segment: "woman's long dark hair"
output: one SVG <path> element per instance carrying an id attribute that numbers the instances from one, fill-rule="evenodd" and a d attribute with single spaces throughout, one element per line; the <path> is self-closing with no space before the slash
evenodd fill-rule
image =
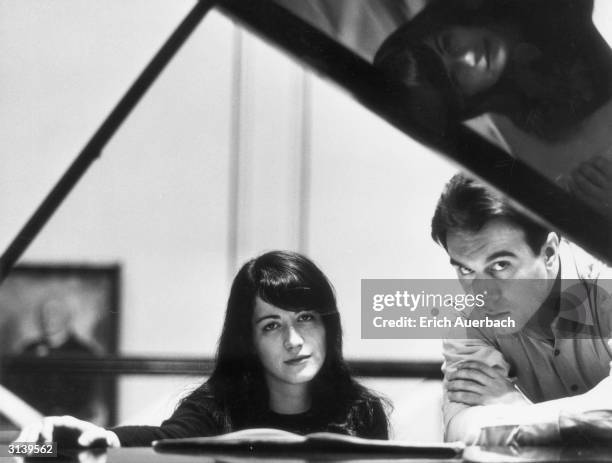
<path id="1" fill-rule="evenodd" d="M 320 314 L 325 328 L 326 340 L 326 355 L 324 363 L 311 383 L 312 410 L 323 421 L 329 424 L 329 431 L 355 434 L 359 426 L 372 419 L 375 404 L 380 406 L 380 399 L 352 378 L 342 353 L 342 330 L 333 287 L 321 270 L 311 261 L 298 253 L 285 251 L 271 251 L 245 263 L 234 278 L 228 301 L 224 324 L 218 344 L 215 369 L 209 379 L 185 400 L 189 401 L 214 400 L 220 408 L 218 419 L 225 432 L 247 428 L 260 416 L 268 411 L 268 394 L 263 369 L 254 349 L 252 321 L 256 297 L 274 306 L 289 311 L 311 310 Z"/>
<path id="2" fill-rule="evenodd" d="M 558 138 L 607 101 L 612 93 L 612 56 L 609 48 L 592 23 L 593 0 L 432 0 L 428 6 L 412 20 L 390 35 L 380 47 L 374 59 L 374 64 L 413 87 L 435 88 L 448 104 L 447 110 L 451 117 L 466 119 L 490 111 L 507 115 L 518 127 L 547 139 Z M 455 89 L 442 64 L 430 47 L 425 44 L 426 39 L 451 26 L 485 27 L 505 25 L 513 27 L 522 35 L 521 46 L 496 85 L 477 96 L 463 98 Z"/>

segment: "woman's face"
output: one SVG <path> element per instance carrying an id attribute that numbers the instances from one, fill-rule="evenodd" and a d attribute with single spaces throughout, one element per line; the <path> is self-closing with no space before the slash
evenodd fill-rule
<path id="1" fill-rule="evenodd" d="M 254 347 L 263 367 L 267 382 L 269 387 L 275 383 L 294 384 L 302 384 L 310 382 L 320 370 L 326 358 L 326 336 L 325 327 L 320 314 L 316 312 L 307 310 L 294 312 L 281 309 L 270 304 L 256 297 L 252 323 Z"/>
<path id="2" fill-rule="evenodd" d="M 508 40 L 503 35 L 487 27 L 476 27 L 452 26 L 429 38 L 426 42 L 440 58 L 451 80 L 461 95 L 465 97 L 470 97 L 481 93 L 493 87 L 500 79 L 507 65 L 509 50 Z"/>

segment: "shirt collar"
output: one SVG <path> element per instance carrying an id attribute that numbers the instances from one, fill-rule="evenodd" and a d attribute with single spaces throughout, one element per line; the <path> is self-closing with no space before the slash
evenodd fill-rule
<path id="1" fill-rule="evenodd" d="M 594 321 L 592 311 L 590 284 L 596 279 L 597 263 L 591 258 L 590 262 L 584 258 L 576 255 L 576 251 L 569 242 L 562 240 L 559 248 L 560 262 L 560 303 L 558 319 L 562 319 L 575 323 L 579 325 L 594 326 Z M 556 319 L 553 323 L 553 330 L 559 324 Z"/>

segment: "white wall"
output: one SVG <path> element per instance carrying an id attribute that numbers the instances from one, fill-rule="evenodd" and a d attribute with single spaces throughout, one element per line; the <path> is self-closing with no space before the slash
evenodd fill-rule
<path id="1" fill-rule="evenodd" d="M 161 353 L 192 354 L 211 353 L 216 336 L 202 336 L 199 324 L 189 322 L 193 318 L 218 325 L 226 292 L 227 207 L 231 97 L 231 58 L 233 25 L 219 14 L 212 14 L 186 45 L 118 133 L 23 257 L 29 261 L 121 262 L 123 270 L 120 350 L 126 353 Z M 6 244 L 135 77 L 187 11 L 192 2 L 142 1 L 113 1 L 98 9 L 82 2 L 13 2 L 12 19 L 2 15 L 5 43 L 15 44 L 5 62 L 24 62 L 23 66 L 3 67 L 2 95 L 12 102 L 2 112 L 2 150 L 9 165 L 2 172 L 2 209 L 11 211 L 11 222 L 3 221 L 1 242 Z M 151 336 L 164 330 L 165 337 Z M 24 31 L 34 31 L 35 39 Z"/>
<path id="2" fill-rule="evenodd" d="M 453 277 L 445 255 L 429 238 L 429 220 L 440 189 L 455 169 L 368 112 L 335 86 L 303 71 L 299 65 L 247 33 L 237 31 L 231 21 L 214 12 L 208 16 L 24 256 L 29 262 L 120 262 L 123 267 L 120 351 L 125 354 L 213 355 L 231 275 L 243 260 L 266 249 L 290 248 L 304 251 L 318 262 L 336 285 L 346 333 L 347 358 L 440 359 L 439 341 L 366 341 L 359 339 L 359 279 L 371 277 Z M 0 174 L 0 246 L 5 246 L 175 25 L 191 6 L 191 1 L 139 0 L 109 0 L 102 5 L 72 0 L 5 0 L 0 3 L 0 51 L 4 65 L 0 69 L 0 151 L 4 162 Z M 121 419 L 129 418 L 177 386 L 176 379 L 148 381 L 145 393 L 142 379 L 124 379 L 121 384 Z"/>

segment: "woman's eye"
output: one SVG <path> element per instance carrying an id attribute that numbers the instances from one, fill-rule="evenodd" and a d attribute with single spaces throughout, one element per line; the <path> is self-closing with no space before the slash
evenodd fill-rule
<path id="1" fill-rule="evenodd" d="M 279 327 L 279 323 L 275 322 L 271 322 L 273 323 L 269 323 L 263 326 L 263 331 L 271 331 Z"/>
<path id="2" fill-rule="evenodd" d="M 448 53 L 449 49 L 449 39 L 448 34 L 443 33 L 438 35 L 437 40 L 437 45 L 438 49 L 441 54 L 445 54 Z"/>
<path id="3" fill-rule="evenodd" d="M 300 314 L 298 317 L 298 321 L 311 321 L 315 318 L 313 314 L 307 313 L 303 313 L 305 314 Z"/>

